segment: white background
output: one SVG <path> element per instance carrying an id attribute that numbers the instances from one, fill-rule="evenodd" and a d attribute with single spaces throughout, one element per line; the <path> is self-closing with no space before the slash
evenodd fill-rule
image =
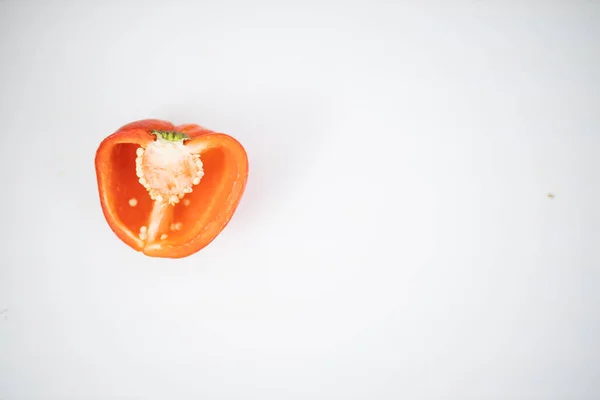
<path id="1" fill-rule="evenodd" d="M 0 296 L 0 399 L 528 399 L 599 399 L 600 393 L 600 3 L 596 1 L 347 2 L 273 1 L 127 1 L 77 2 L 0 0 L 0 181 L 2 185 Z M 98 143 L 124 123 L 150 117 L 201 125 L 235 136 L 248 150 L 251 170 L 246 193 L 228 228 L 207 248 L 183 260 L 152 259 L 132 251 L 112 234 L 100 210 L 93 160 Z"/>

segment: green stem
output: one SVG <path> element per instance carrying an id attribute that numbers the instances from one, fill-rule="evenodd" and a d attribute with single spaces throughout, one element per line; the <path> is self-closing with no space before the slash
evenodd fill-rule
<path id="1" fill-rule="evenodd" d="M 189 136 L 184 133 L 173 131 L 152 130 L 150 134 L 156 135 L 157 139 L 166 142 L 182 142 L 186 140 L 190 139 Z"/>

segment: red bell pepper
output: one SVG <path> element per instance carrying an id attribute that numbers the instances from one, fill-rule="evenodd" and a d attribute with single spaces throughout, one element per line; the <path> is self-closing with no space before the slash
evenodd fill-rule
<path id="1" fill-rule="evenodd" d="M 237 207 L 245 189 L 248 173 L 248 161 L 245 149 L 238 141 L 226 134 L 214 132 L 194 124 L 176 126 L 166 121 L 149 119 L 130 123 L 122 127 L 102 141 L 96 153 L 95 164 L 100 201 L 104 216 L 113 232 L 126 244 L 148 256 L 168 258 L 183 258 L 195 253 L 211 243 L 229 222 Z"/>

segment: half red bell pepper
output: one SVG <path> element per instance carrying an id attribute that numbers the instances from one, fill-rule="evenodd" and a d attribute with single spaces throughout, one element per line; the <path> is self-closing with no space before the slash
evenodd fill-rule
<path id="1" fill-rule="evenodd" d="M 132 248 L 152 257 L 181 258 L 195 253 L 211 243 L 230 221 L 244 192 L 248 175 L 248 161 L 245 149 L 238 141 L 226 134 L 214 132 L 194 124 L 176 126 L 166 121 L 149 119 L 130 123 L 122 127 L 102 141 L 96 153 L 95 164 L 100 201 L 104 216 L 110 227 L 121 240 Z"/>

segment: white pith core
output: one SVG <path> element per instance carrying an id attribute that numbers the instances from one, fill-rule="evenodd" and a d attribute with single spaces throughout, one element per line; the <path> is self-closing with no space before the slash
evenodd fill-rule
<path id="1" fill-rule="evenodd" d="M 198 185 L 204 175 L 202 162 L 199 155 L 191 153 L 182 142 L 172 142 L 157 140 L 150 143 L 146 148 L 141 147 L 136 150 L 136 173 L 140 182 L 147 190 L 151 199 L 154 200 L 152 211 L 148 221 L 148 226 L 140 228 L 139 238 L 144 241 L 152 242 L 159 238 L 164 241 L 168 236 L 166 232 L 170 225 L 165 226 L 168 209 L 180 202 L 183 197 L 193 191 L 193 186 Z M 189 204 L 189 199 L 185 199 L 187 204 Z"/>
<path id="2" fill-rule="evenodd" d="M 159 202 L 167 202 L 172 205 L 176 204 L 187 194 L 192 192 L 193 186 L 199 184 L 204 174 L 202 162 L 199 155 L 190 153 L 183 142 L 166 142 L 158 140 L 150 143 L 145 149 L 141 147 L 136 150 L 136 173 L 140 182 L 147 190 L 151 198 Z"/>

